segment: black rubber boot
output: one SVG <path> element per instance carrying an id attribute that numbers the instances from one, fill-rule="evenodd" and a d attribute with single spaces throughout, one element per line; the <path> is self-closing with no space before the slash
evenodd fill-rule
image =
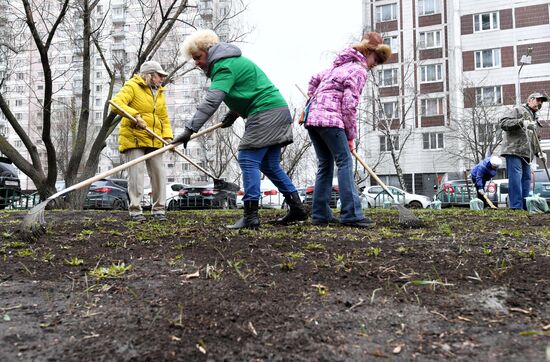
<path id="1" fill-rule="evenodd" d="M 229 229 L 259 229 L 260 223 L 258 212 L 258 208 L 259 202 L 258 200 L 251 200 L 249 201 L 244 201 L 244 210 L 243 217 L 234 224 L 226 227 Z"/>
<path id="2" fill-rule="evenodd" d="M 289 207 L 289 211 L 284 217 L 277 219 L 277 223 L 282 224 L 287 224 L 298 221 L 302 221 L 307 220 L 308 215 L 306 210 L 303 204 L 297 191 L 293 192 L 292 194 L 284 194 L 285 200 Z"/>

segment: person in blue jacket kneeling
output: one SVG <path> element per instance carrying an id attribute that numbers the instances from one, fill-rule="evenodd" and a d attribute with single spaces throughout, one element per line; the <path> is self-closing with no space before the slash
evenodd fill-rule
<path id="1" fill-rule="evenodd" d="M 492 156 L 486 158 L 474 167 L 471 172 L 471 177 L 472 181 L 475 185 L 477 192 L 477 197 L 484 202 L 484 207 L 489 207 L 488 203 L 484 196 L 485 192 L 484 187 L 487 181 L 491 180 L 496 174 L 498 169 L 502 164 L 502 159 L 497 156 Z"/>

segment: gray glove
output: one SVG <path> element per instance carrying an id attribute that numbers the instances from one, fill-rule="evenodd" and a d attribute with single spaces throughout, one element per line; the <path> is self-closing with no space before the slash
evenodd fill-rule
<path id="1" fill-rule="evenodd" d="M 537 157 L 542 161 L 544 162 L 542 163 L 546 163 L 547 157 L 545 153 L 543 152 L 541 152 L 537 154 Z"/>
<path id="2" fill-rule="evenodd" d="M 183 143 L 184 148 L 186 148 L 189 141 L 194 132 L 194 131 L 189 128 L 186 127 L 183 133 L 182 133 L 175 137 L 171 144 L 178 144 Z"/>
<path id="3" fill-rule="evenodd" d="M 229 111 L 224 117 L 222 121 L 222 125 L 221 128 L 226 128 L 231 127 L 236 120 L 239 116 L 239 114 L 233 111 Z"/>
<path id="4" fill-rule="evenodd" d="M 536 123 L 533 121 L 528 120 L 524 120 L 523 123 L 524 128 L 526 129 L 535 130 L 536 128 Z"/>

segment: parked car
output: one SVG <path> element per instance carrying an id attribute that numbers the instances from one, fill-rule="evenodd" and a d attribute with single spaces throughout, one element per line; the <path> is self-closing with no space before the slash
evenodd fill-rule
<path id="1" fill-rule="evenodd" d="M 329 202 L 329 206 L 332 208 L 337 208 L 338 206 L 339 194 L 339 188 L 337 179 L 333 179 L 333 183 Z M 314 185 L 310 186 L 308 186 L 305 191 L 305 197 L 303 201 L 304 204 L 311 205 L 313 201 Z"/>
<path id="2" fill-rule="evenodd" d="M 427 208 L 431 206 L 431 201 L 429 197 L 422 195 L 409 193 L 396 187 L 388 186 L 388 188 L 397 202 L 407 207 L 414 208 Z M 387 201 L 393 202 L 392 198 L 387 193 L 380 185 L 366 187 L 363 192 L 368 201 L 369 207 L 379 207 L 383 206 L 384 202 Z"/>
<path id="3" fill-rule="evenodd" d="M 362 208 L 362 209 L 366 209 L 371 207 L 373 207 L 369 205 L 368 197 L 365 194 L 361 193 L 360 192 L 359 197 L 361 202 Z M 337 208 L 340 209 L 341 209 L 341 201 L 342 200 L 338 199 L 337 204 Z"/>
<path id="4" fill-rule="evenodd" d="M 492 201 L 495 206 L 499 207 L 507 207 L 508 203 L 508 179 L 497 179 L 495 180 L 491 180 L 487 182 L 485 188 L 488 198 Z"/>
<path id="5" fill-rule="evenodd" d="M 236 192 L 228 190 L 214 188 L 214 183 L 207 183 L 203 184 L 189 185 L 180 190 L 177 196 L 174 197 L 168 201 L 168 210 L 197 209 L 202 209 L 219 208 L 221 209 L 236 208 Z"/>
<path id="6" fill-rule="evenodd" d="M 470 207 L 470 200 L 477 197 L 475 186 L 470 180 L 467 181 L 463 179 L 459 180 L 455 180 L 445 181 L 441 186 L 439 191 L 437 192 L 436 197 L 437 200 L 441 201 L 441 206 L 444 207 L 459 206 L 466 207 Z"/>
<path id="7" fill-rule="evenodd" d="M 548 205 L 550 206 L 550 181 L 547 175 L 546 170 L 540 169 L 533 172 L 532 182 L 534 183 L 533 194 L 537 194 L 542 197 L 546 199 Z"/>
<path id="8" fill-rule="evenodd" d="M 8 158 L 4 157 L 0 157 L 0 209 L 3 209 L 16 199 L 21 195 L 20 181 L 15 168 L 12 163 Z"/>
<path id="9" fill-rule="evenodd" d="M 107 178 L 94 182 L 90 187 L 84 203 L 84 209 L 100 209 L 123 210 L 127 210 L 129 203 L 129 196 L 127 190 L 127 180 L 119 179 Z"/>
<path id="10" fill-rule="evenodd" d="M 179 195 L 179 191 L 189 186 L 185 184 L 181 183 L 177 183 L 168 183 L 166 186 L 166 205 L 168 205 L 171 200 Z M 144 210 L 150 210 L 152 206 L 151 195 L 152 197 L 152 189 L 147 187 L 144 191 L 144 195 L 142 200 L 141 205 Z"/>

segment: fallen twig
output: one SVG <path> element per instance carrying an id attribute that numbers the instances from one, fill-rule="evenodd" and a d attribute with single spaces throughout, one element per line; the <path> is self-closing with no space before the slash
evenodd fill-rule
<path id="1" fill-rule="evenodd" d="M 345 311 L 348 312 L 357 307 L 363 304 L 364 302 L 364 300 L 360 298 L 358 303 L 357 303 L 353 305 Z"/>

